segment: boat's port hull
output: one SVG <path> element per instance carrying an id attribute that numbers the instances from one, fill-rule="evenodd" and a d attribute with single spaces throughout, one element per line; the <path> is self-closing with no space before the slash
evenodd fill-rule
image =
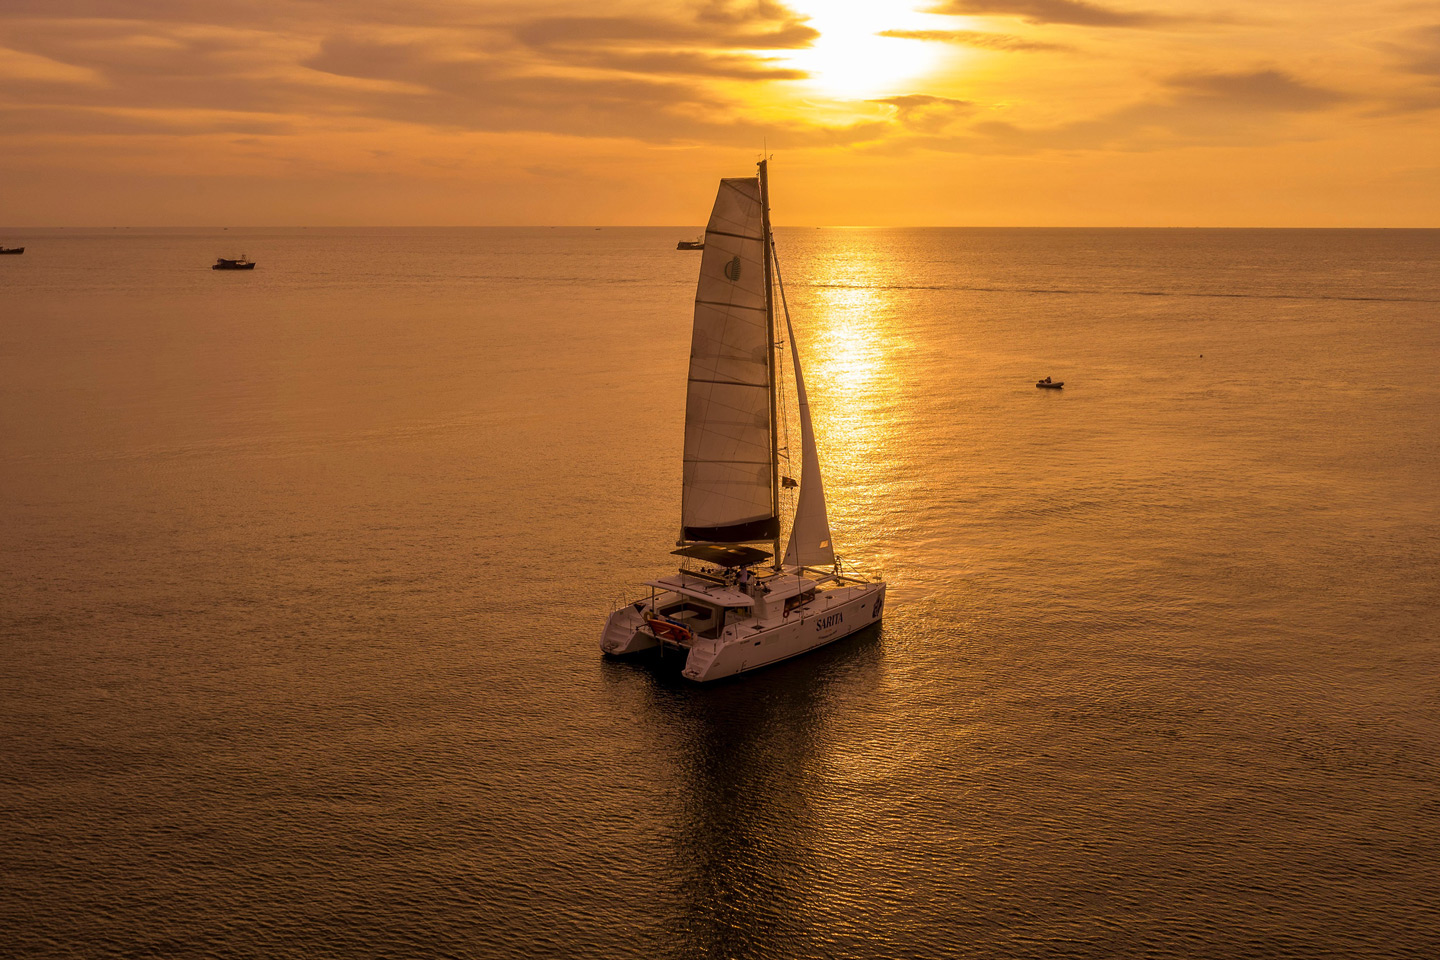
<path id="1" fill-rule="evenodd" d="M 631 603 L 614 611 L 607 619 L 600 646 L 603 653 L 614 656 L 622 656 L 656 648 L 660 642 L 648 630 L 642 629 L 645 625 L 644 615 Z M 658 602 L 665 602 L 669 597 L 661 597 Z"/>

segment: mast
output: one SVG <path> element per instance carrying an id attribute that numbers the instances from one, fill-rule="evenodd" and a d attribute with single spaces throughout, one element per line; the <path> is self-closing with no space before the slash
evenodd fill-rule
<path id="1" fill-rule="evenodd" d="M 779 518 L 779 474 L 777 392 L 778 380 L 772 271 L 772 247 L 767 168 L 768 160 L 763 159 L 757 163 L 762 214 L 762 223 L 764 278 L 764 298 L 767 338 L 767 363 L 769 386 L 771 457 L 771 490 L 772 516 Z M 780 529 L 777 523 L 772 556 L 775 571 L 782 570 Z"/>

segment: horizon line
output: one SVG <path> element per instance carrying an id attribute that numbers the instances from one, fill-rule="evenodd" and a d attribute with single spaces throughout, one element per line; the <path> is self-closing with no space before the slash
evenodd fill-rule
<path id="1" fill-rule="evenodd" d="M 47 230 L 175 230 L 330 229 L 463 230 L 486 229 L 548 229 L 703 230 L 703 224 L 519 224 L 311 224 L 18 224 L 0 225 L 0 231 Z M 897 225 L 871 224 L 775 224 L 777 230 L 825 229 L 840 230 L 1398 230 L 1417 231 L 1440 230 L 1440 226 L 1345 225 L 1312 226 L 1290 225 L 1096 225 L 1082 224 L 1063 225 L 927 224 Z"/>

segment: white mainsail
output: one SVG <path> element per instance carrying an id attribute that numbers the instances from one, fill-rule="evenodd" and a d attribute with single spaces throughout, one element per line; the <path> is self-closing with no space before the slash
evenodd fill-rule
<path id="1" fill-rule="evenodd" d="M 784 558 L 784 565 L 788 567 L 830 567 L 835 560 L 816 443 L 797 345 L 787 308 L 786 313 L 786 331 L 790 341 L 802 436 L 802 473 L 794 520 Z"/>
<path id="2" fill-rule="evenodd" d="M 779 523 L 774 510 L 764 222 L 759 178 L 722 179 L 708 225 L 696 296 L 687 396 L 682 503 L 682 539 L 686 541 L 737 542 L 771 539 L 778 536 Z"/>

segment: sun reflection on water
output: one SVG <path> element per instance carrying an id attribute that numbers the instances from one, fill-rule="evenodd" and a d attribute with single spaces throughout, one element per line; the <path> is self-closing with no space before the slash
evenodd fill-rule
<path id="1" fill-rule="evenodd" d="M 897 357 L 907 347 L 893 328 L 898 292 L 891 288 L 885 264 L 875 259 L 870 236 L 859 232 L 850 243 L 827 241 L 824 258 L 801 258 L 796 264 L 792 305 L 826 489 L 831 524 L 839 550 L 870 568 L 884 562 L 875 551 L 881 544 L 858 542 L 858 529 L 877 530 L 876 513 L 882 510 L 888 485 L 894 482 L 893 466 L 901 445 L 903 390 L 896 373 Z M 791 437 L 798 460 L 798 430 Z"/>

